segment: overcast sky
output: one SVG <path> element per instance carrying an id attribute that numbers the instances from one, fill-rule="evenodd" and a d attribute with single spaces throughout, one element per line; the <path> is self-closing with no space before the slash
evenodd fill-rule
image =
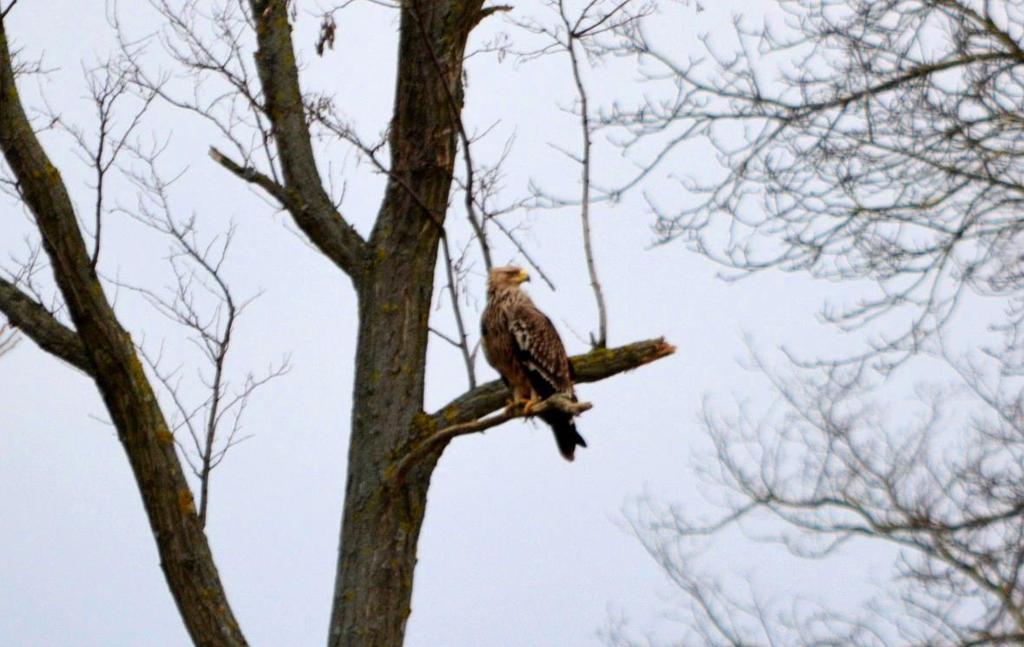
<path id="1" fill-rule="evenodd" d="M 628 529 L 622 509 L 643 493 L 698 511 L 711 509 L 692 467 L 707 455 L 697 416 L 702 398 L 761 398 L 766 385 L 741 365 L 746 332 L 765 350 L 790 341 L 814 353 L 834 340 L 813 318 L 823 299 L 837 288 L 773 273 L 730 285 L 714 278 L 714 267 L 675 244 L 651 248 L 653 218 L 637 194 L 616 205 L 598 205 L 594 214 L 596 256 L 608 303 L 611 346 L 662 335 L 679 348 L 674 357 L 578 391 L 595 405 L 577 424 L 588 445 L 571 465 L 560 458 L 548 430 L 523 421 L 455 441 L 446 451 L 433 479 L 421 541 L 407 645 L 594 646 L 607 619 L 626 615 L 636 627 L 671 636 L 672 588 Z M 215 236 L 233 222 L 238 232 L 225 272 L 240 296 L 262 293 L 241 320 L 231 368 L 234 379 L 290 355 L 291 372 L 257 394 L 248 411 L 243 432 L 251 437 L 232 451 L 214 474 L 207 532 L 234 610 L 252 645 L 320 645 L 326 636 L 344 484 L 355 339 L 355 298 L 347 279 L 305 243 L 283 215 L 208 159 L 207 147 L 224 143 L 208 123 L 159 105 L 141 131 L 169 140 L 165 171 L 187 170 L 171 196 L 181 214 L 195 213 L 204 235 Z M 26 341 L 0 361 L 0 646 L 179 646 L 188 642 L 159 567 L 157 554 L 127 462 L 91 381 Z M 549 143 L 573 149 L 579 142 L 574 118 L 559 109 L 573 102 L 567 59 L 551 58 L 526 64 L 481 53 L 468 63 L 466 122 L 477 133 L 494 127 L 474 148 L 477 163 L 493 162 L 514 135 L 505 170 L 504 199 L 523 197 L 530 179 L 567 196 L 576 192 L 577 169 Z M 364 2 L 339 13 L 336 49 L 320 59 L 310 52 L 318 25 L 313 1 L 300 0 L 296 39 L 303 49 L 305 89 L 328 92 L 368 140 L 386 128 L 392 96 L 397 19 L 393 11 Z M 58 0 L 22 0 L 8 18 L 7 32 L 25 59 L 42 57 L 50 74 L 21 82 L 28 106 L 49 108 L 88 132 L 96 127 L 82 73 L 114 49 L 114 35 L 98 4 Z M 558 289 L 533 280 L 530 294 L 557 324 L 571 353 L 583 352 L 597 319 L 582 257 L 578 214 L 570 209 L 515 216 L 529 247 Z M 776 554 L 727 535 L 720 548 L 732 574 L 817 596 L 848 597 L 860 576 L 878 574 L 882 558 L 867 552 L 839 567 L 850 588 L 821 590 L 821 565 L 774 561 Z M 105 276 L 157 289 L 169 283 L 165 242 L 122 216 L 111 215 L 100 268 Z M 321 164 L 345 190 L 343 210 L 364 234 L 371 224 L 383 183 L 352 151 L 336 144 L 318 149 Z M 133 294 L 116 292 L 118 313 L 137 341 L 166 351 L 194 379 L 197 356 L 180 334 Z M 661 23 L 680 57 L 701 52 L 697 35 L 725 31 L 737 6 L 750 14 L 751 2 L 723 2 L 673 10 Z M 459 354 L 432 337 L 428 370 L 428 403 L 434 408 L 465 390 L 466 378 Z M 90 177 L 66 135 L 52 130 L 42 136 L 83 214 L 91 203 Z M 0 253 L 9 269 L 35 235 L 27 214 L 8 200 L 0 203 Z M 587 74 L 600 99 L 637 100 L 645 90 L 621 60 Z M 650 180 L 655 187 L 676 175 L 715 166 L 714 155 L 704 150 L 663 169 Z M 160 28 L 145 3 L 125 2 L 120 10 L 128 27 L 141 36 Z M 613 180 L 629 173 L 608 146 L 598 148 L 599 177 Z M 501 18 L 492 18 L 475 33 L 471 49 L 505 31 L 515 41 L 522 36 Z M 479 268 L 470 277 L 475 300 L 466 311 L 475 332 L 485 279 Z M 111 202 L 132 206 L 136 196 L 124 180 L 114 180 Z M 510 245 L 499 241 L 495 261 L 523 262 Z M 434 325 L 451 330 L 445 301 Z M 496 377 L 481 359 L 481 378 Z M 154 47 L 153 70 L 165 64 Z"/>

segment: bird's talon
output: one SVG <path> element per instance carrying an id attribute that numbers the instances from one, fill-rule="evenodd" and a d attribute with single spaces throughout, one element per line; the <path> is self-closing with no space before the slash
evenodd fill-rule
<path id="1" fill-rule="evenodd" d="M 532 398 L 532 399 L 524 401 L 522 406 L 524 414 L 528 414 L 532 412 L 541 401 L 539 398 Z"/>
<path id="2" fill-rule="evenodd" d="M 520 411 L 524 411 L 529 403 L 529 400 L 524 399 L 514 398 L 505 406 L 505 412 L 509 414 L 513 414 Z"/>

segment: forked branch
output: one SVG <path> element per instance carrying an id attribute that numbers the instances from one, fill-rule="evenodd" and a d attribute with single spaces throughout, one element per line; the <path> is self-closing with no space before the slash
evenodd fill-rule
<path id="1" fill-rule="evenodd" d="M 9 324 L 23 333 L 45 351 L 65 361 L 88 374 L 92 374 L 93 368 L 86 354 L 81 340 L 76 332 L 56 319 L 50 311 L 11 282 L 0 277 L 0 311 L 7 317 Z"/>
<path id="2" fill-rule="evenodd" d="M 258 45 L 255 60 L 266 103 L 266 112 L 271 123 L 285 187 L 290 200 L 286 205 L 295 222 L 320 251 L 354 279 L 358 277 L 369 252 L 367 244 L 351 224 L 342 217 L 325 191 L 315 160 L 300 87 L 291 34 L 288 3 L 271 0 L 250 0 Z"/>
<path id="3" fill-rule="evenodd" d="M 505 406 L 511 394 L 501 381 L 495 380 L 470 390 L 430 417 L 430 425 L 436 430 L 415 446 L 397 463 L 392 478 L 399 483 L 412 465 L 430 453 L 441 450 L 451 439 L 463 435 L 484 431 L 513 419 L 534 416 L 553 408 L 577 415 L 593 407 L 589 402 L 573 402 L 562 396 L 552 396 L 525 411 L 521 408 L 508 408 L 494 415 L 488 415 Z M 673 354 L 676 349 L 661 337 L 610 349 L 602 348 L 571 358 L 576 382 L 581 383 L 598 381 L 636 368 Z"/>
<path id="4" fill-rule="evenodd" d="M 399 463 L 395 469 L 393 477 L 399 484 L 410 467 L 416 462 L 436 448 L 459 436 L 485 431 L 514 419 L 534 417 L 553 409 L 562 411 L 577 416 L 593 407 L 590 402 L 576 402 L 559 393 L 528 408 L 521 406 L 510 406 L 496 414 L 469 422 L 452 425 L 436 432 L 414 447 Z"/>

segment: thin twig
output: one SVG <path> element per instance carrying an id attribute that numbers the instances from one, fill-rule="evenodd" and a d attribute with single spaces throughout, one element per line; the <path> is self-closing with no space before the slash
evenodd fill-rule
<path id="1" fill-rule="evenodd" d="M 460 346 L 459 342 L 455 339 L 441 331 L 437 329 L 432 326 L 428 326 L 428 331 L 434 334 L 446 342 L 457 348 L 461 347 Z"/>
<path id="2" fill-rule="evenodd" d="M 20 0 L 12 0 L 10 4 L 0 13 L 0 20 L 3 20 L 10 12 L 18 2 Z"/>
<path id="3" fill-rule="evenodd" d="M 167 191 L 176 178 L 166 181 L 157 170 L 158 151 L 152 152 L 129 148 L 148 168 L 148 173 L 129 172 L 128 177 L 139 187 L 142 197 L 136 211 L 121 210 L 139 222 L 171 238 L 173 246 L 169 260 L 176 280 L 167 297 L 150 290 L 116 282 L 120 286 L 140 294 L 162 314 L 191 332 L 191 340 L 201 351 L 212 369 L 212 376 L 199 375 L 209 395 L 196 406 L 186 406 L 180 394 L 178 381 L 172 381 L 175 371 L 168 375 L 159 369 L 160 358 L 153 359 L 142 353 L 182 416 L 195 448 L 195 460 L 183 449 L 183 453 L 199 482 L 198 515 L 201 526 L 207 521 L 212 473 L 229 449 L 243 440 L 236 437 L 241 427 L 241 419 L 252 391 L 288 371 L 287 359 L 278 367 L 270 367 L 265 376 L 257 378 L 249 372 L 241 388 L 231 390 L 227 375 L 228 357 L 239 318 L 254 298 L 238 301 L 222 272 L 233 238 L 234 228 L 208 242 L 199 241 L 193 216 L 183 221 L 175 218 Z M 276 186 L 273 181 L 249 168 L 242 168 L 211 148 L 211 156 L 228 169 L 258 184 L 266 183 Z M 197 293 L 205 293 L 216 301 L 210 310 L 197 303 Z M 222 434 L 225 416 L 234 417 L 229 430 Z"/>
<path id="4" fill-rule="evenodd" d="M 442 234 L 441 243 L 448 282 L 446 288 L 449 294 L 458 333 L 459 337 L 457 345 L 460 350 L 466 367 L 468 380 L 470 389 L 475 388 L 476 380 L 473 356 L 469 348 L 469 343 L 458 297 L 456 274 L 450 252 L 447 236 Z"/>
<path id="5" fill-rule="evenodd" d="M 604 348 L 607 344 L 607 312 L 602 287 L 597 274 L 592 242 L 590 221 L 591 183 L 591 153 L 592 145 L 588 95 L 582 79 L 576 48 L 579 37 L 575 30 L 582 22 L 585 16 L 585 10 L 573 25 L 565 12 L 564 0 L 558 0 L 558 9 L 566 30 L 567 39 L 564 45 L 570 58 L 572 73 L 580 104 L 580 120 L 583 150 L 582 157 L 579 161 L 581 166 L 581 210 L 582 232 L 587 269 L 597 305 L 599 322 L 597 339 L 591 334 L 591 345 L 596 348 Z"/>
<path id="6" fill-rule="evenodd" d="M 2 356 L 13 349 L 19 343 L 20 339 L 18 331 L 9 324 L 0 325 L 0 356 Z"/>
<path id="7" fill-rule="evenodd" d="M 556 291 L 557 289 L 554 283 L 543 270 L 541 266 L 534 260 L 525 247 L 515 236 L 512 230 L 507 227 L 497 218 L 492 219 L 498 228 L 516 248 L 526 261 L 528 265 L 536 271 L 538 276 L 545 282 L 552 291 Z"/>

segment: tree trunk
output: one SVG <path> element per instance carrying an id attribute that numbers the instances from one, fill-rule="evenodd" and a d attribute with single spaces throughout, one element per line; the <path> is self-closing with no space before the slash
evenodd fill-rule
<path id="1" fill-rule="evenodd" d="M 352 426 L 338 568 L 329 641 L 331 646 L 354 646 L 401 645 L 409 609 L 418 537 L 423 518 L 427 491 L 436 453 L 400 491 L 389 482 L 389 469 L 409 441 L 410 431 L 422 414 L 423 383 L 426 343 L 426 319 L 429 315 L 432 288 L 433 258 L 409 258 L 404 255 L 400 263 L 384 263 L 360 297 L 360 320 Z"/>
<path id="2" fill-rule="evenodd" d="M 417 423 L 429 420 L 423 411 L 425 361 L 435 268 L 456 157 L 456 136 L 462 103 L 461 75 L 463 51 L 469 31 L 480 18 L 480 1 L 419 0 L 403 4 L 394 112 L 389 137 L 391 152 L 391 177 L 371 239 L 372 259 L 367 275 L 357 280 L 360 312 L 348 474 L 334 603 L 328 643 L 331 647 L 396 647 L 402 644 L 410 606 L 417 542 L 424 515 L 429 482 L 439 451 L 420 462 L 399 487 L 389 478 L 394 466 L 418 435 Z"/>

